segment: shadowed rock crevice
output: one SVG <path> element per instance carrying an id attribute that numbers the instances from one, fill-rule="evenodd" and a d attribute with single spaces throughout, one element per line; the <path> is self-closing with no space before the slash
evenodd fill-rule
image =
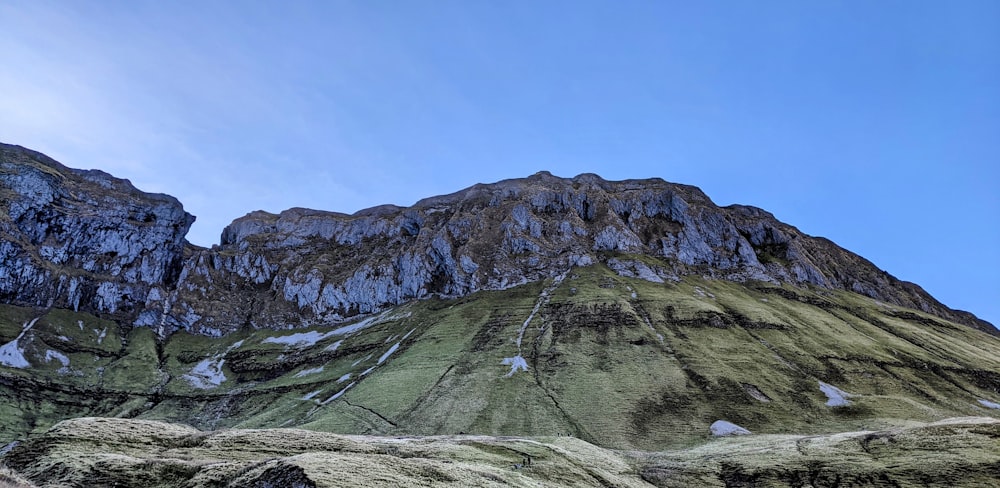
<path id="1" fill-rule="evenodd" d="M 344 403 L 352 407 L 357 408 L 377 417 L 377 418 L 393 427 L 398 427 L 397 423 L 393 421 L 372 409 L 363 405 L 352 403 L 346 398 L 344 398 Z"/>

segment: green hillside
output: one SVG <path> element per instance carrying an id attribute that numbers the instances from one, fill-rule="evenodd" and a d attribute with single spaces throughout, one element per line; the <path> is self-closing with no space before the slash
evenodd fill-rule
<path id="1" fill-rule="evenodd" d="M 353 323 L 283 331 L 243 330 L 217 339 L 177 332 L 161 342 L 146 327 L 127 330 L 87 314 L 3 306 L 0 315 L 0 343 L 9 351 L 21 351 L 29 367 L 0 366 L 0 442 L 44 431 L 60 420 L 83 416 L 112 416 L 186 423 L 201 429 L 287 427 L 349 434 L 570 436 L 607 448 L 653 450 L 687 448 L 707 441 L 713 421 L 726 420 L 758 434 L 815 434 L 903 427 L 952 417 L 1000 415 L 1000 339 L 977 330 L 847 292 L 688 277 L 678 282 L 659 283 L 621 276 L 602 264 L 574 268 L 559 278 L 498 291 L 482 291 L 460 299 L 434 298 L 412 302 Z M 653 258 L 623 255 L 618 258 L 657 264 Z"/>

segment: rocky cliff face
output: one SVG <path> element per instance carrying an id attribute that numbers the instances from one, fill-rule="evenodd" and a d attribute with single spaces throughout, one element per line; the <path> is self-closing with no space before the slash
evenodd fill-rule
<path id="1" fill-rule="evenodd" d="M 828 240 L 807 236 L 760 209 L 743 206 L 718 207 L 698 189 L 654 179 L 610 182 L 589 173 L 565 180 L 544 172 L 526 178 L 477 185 L 454 194 L 426 199 L 408 208 L 383 205 L 351 215 L 295 208 L 276 215 L 257 211 L 236 220 L 223 231 L 221 244 L 208 250 L 186 244 L 183 237 L 193 220 L 172 197 L 142 193 L 126 182 L 97 171 L 71 170 L 35 151 L 0 145 L 0 190 L 3 196 L 0 223 L 0 294 L 5 302 L 43 307 L 63 307 L 95 312 L 132 325 L 153 327 L 163 336 L 180 329 L 215 336 L 246 327 L 279 329 L 336 322 L 430 295 L 461 296 L 481 290 L 495 290 L 562 274 L 572 267 L 604 262 L 621 275 L 659 282 L 691 274 L 732 281 L 756 280 L 853 291 L 890 304 L 913 308 L 993 333 L 993 327 L 970 314 L 949 309 L 914 284 L 902 282 Z"/>
<path id="2" fill-rule="evenodd" d="M 174 288 L 181 269 L 185 245 L 184 236 L 194 220 L 174 197 L 140 192 L 128 182 L 95 170 L 87 171 L 70 169 L 39 153 L 16 146 L 0 145 L 0 298 L 6 303 L 48 308 L 52 307 L 97 311 L 125 322 L 133 321 L 147 300 L 155 300 L 161 290 Z"/>

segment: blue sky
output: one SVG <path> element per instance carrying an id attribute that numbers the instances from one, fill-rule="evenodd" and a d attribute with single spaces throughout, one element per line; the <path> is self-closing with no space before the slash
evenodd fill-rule
<path id="1" fill-rule="evenodd" d="M 591 171 L 609 179 L 654 177 L 699 186 L 718 204 L 743 203 L 762 207 L 807 233 L 830 238 L 900 278 L 918 283 L 946 304 L 1000 322 L 1000 1 L 530 2 L 526 1 L 66 2 L 10 0 L 0 4 L 0 141 L 36 148 L 72 167 L 98 168 L 132 180 L 140 189 L 173 194 L 198 218 L 188 239 L 211 246 L 229 221 L 257 208 L 275 212 L 295 206 L 350 212 L 382 203 L 406 204 L 471 185 L 548 170 L 563 177 Z"/>

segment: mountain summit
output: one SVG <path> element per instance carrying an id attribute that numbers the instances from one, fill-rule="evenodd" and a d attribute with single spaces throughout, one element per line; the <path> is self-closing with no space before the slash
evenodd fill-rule
<path id="1" fill-rule="evenodd" d="M 452 194 L 424 199 L 407 208 L 385 205 L 350 214 L 295 208 L 276 214 L 258 211 L 237 219 L 223 231 L 220 245 L 207 250 L 186 244 L 183 238 L 193 219 L 173 197 L 138 192 L 130 183 L 97 171 L 71 170 L 38 152 L 4 144 L 0 148 L 0 207 L 0 298 L 17 305 L 66 308 L 98 314 L 129 325 L 155 328 L 162 337 L 179 330 L 218 336 L 244 327 L 277 329 L 336 323 L 429 296 L 460 297 L 559 276 L 576 266 L 604 264 L 623 276 L 658 282 L 679 282 L 685 275 L 739 282 L 757 282 L 851 291 L 889 304 L 918 310 L 991 333 L 998 330 L 969 313 L 948 309 L 915 284 L 898 280 L 866 260 L 825 239 L 808 236 L 761 209 L 739 205 L 718 208 L 700 189 L 656 179 L 609 181 L 588 173 L 567 180 L 543 171 L 527 178 L 477 185 Z"/>

